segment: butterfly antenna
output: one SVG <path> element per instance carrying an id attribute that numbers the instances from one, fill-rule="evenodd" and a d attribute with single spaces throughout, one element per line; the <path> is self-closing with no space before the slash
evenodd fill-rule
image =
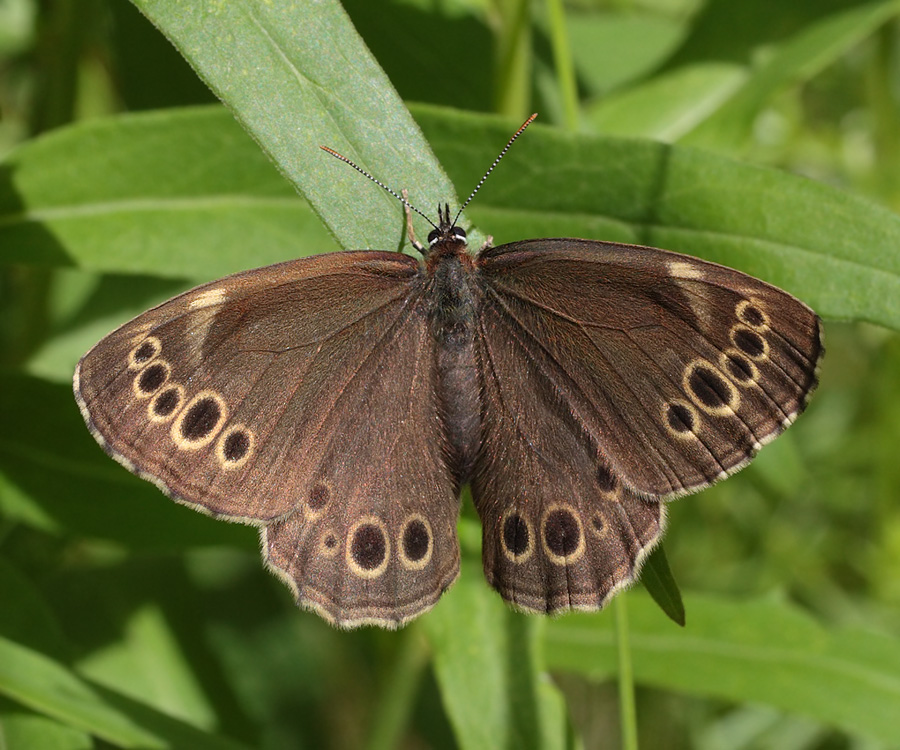
<path id="1" fill-rule="evenodd" d="M 534 113 L 522 124 L 509 140 L 470 194 L 457 213 L 451 226 L 455 226 L 458 219 L 461 214 L 471 201 L 500 161 L 505 155 L 515 141 L 524 131 L 537 117 L 537 113 Z"/>
<path id="2" fill-rule="evenodd" d="M 406 207 L 417 213 L 436 229 L 439 229 L 429 217 L 413 205 L 402 195 L 401 195 L 370 174 L 348 158 L 326 146 L 320 145 L 321 149 L 352 167 L 366 177 L 403 203 Z"/>

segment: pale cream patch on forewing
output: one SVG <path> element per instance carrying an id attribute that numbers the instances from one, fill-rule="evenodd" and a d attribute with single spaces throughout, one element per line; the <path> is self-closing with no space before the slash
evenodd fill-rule
<path id="1" fill-rule="evenodd" d="M 187 365 L 190 372 L 199 368 L 206 350 L 204 344 L 218 312 L 218 307 L 209 305 L 200 307 L 191 315 L 190 336 L 191 344 L 188 348 L 189 355 Z"/>
<path id="2" fill-rule="evenodd" d="M 226 300 L 226 292 L 224 288 L 220 287 L 215 287 L 210 289 L 205 290 L 192 299 L 189 304 L 189 309 L 193 310 L 220 305 Z"/>
<path id="3" fill-rule="evenodd" d="M 667 267 L 670 276 L 676 279 L 693 280 L 701 280 L 705 278 L 704 269 L 697 264 L 687 262 L 678 260 L 680 261 L 672 261 L 668 262 Z"/>
<path id="4" fill-rule="evenodd" d="M 684 292 L 685 300 L 698 320 L 707 325 L 715 322 L 715 312 L 707 297 L 700 293 L 701 283 L 706 278 L 704 270 L 701 266 L 682 261 L 670 261 L 667 265 L 669 274 L 676 286 Z"/>

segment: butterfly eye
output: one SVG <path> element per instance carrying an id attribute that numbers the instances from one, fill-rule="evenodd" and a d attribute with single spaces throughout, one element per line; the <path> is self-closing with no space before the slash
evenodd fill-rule
<path id="1" fill-rule="evenodd" d="M 442 233 L 439 229 L 435 229 L 430 232 L 429 233 L 427 238 L 429 246 L 434 245 L 442 235 Z"/>
<path id="2" fill-rule="evenodd" d="M 465 241 L 466 239 L 466 232 L 460 227 L 454 226 L 450 231 L 451 236 L 456 240 Z"/>

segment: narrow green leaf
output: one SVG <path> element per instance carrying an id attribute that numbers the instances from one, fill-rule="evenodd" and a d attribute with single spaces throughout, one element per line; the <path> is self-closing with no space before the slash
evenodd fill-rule
<path id="1" fill-rule="evenodd" d="M 893 744 L 900 742 L 900 725 L 896 720 L 900 696 L 900 641 L 894 637 L 854 629 L 826 628 L 792 605 L 778 601 L 735 603 L 694 595 L 686 597 L 691 625 L 684 629 L 673 628 L 650 599 L 636 594 L 629 597 L 630 640 L 636 681 L 676 691 L 736 701 L 764 703 L 787 712 L 797 713 L 862 736 L 872 737 Z M 612 617 L 596 617 L 574 614 L 547 624 L 545 650 L 548 666 L 594 677 L 609 677 L 617 669 Z"/>
<path id="2" fill-rule="evenodd" d="M 847 51 L 900 11 L 900 1 L 888 0 L 863 5 L 830 15 L 805 27 L 791 39 L 781 44 L 764 64 L 760 66 L 719 110 L 682 139 L 683 143 L 718 149 L 734 149 L 747 137 L 760 111 L 773 94 L 787 86 L 810 78 Z"/>
<path id="3" fill-rule="evenodd" d="M 209 734 L 163 715 L 113 692 L 90 684 L 58 662 L 0 636 L 0 693 L 34 710 L 121 747 L 138 748 L 190 747 L 199 750 L 218 748 L 239 748 L 236 743 Z"/>
<path id="4" fill-rule="evenodd" d="M 641 570 L 640 580 L 644 587 L 663 612 L 674 622 L 681 626 L 685 625 L 685 609 L 680 591 L 672 573 L 662 544 L 660 544 L 650 553 Z"/>
<path id="5" fill-rule="evenodd" d="M 400 204 L 381 190 L 361 190 L 359 174 L 319 150 L 320 145 L 330 146 L 397 189 L 409 188 L 411 201 L 430 213 L 437 201 L 453 200 L 452 188 L 420 131 L 388 79 L 370 53 L 337 0 L 206 3 L 173 3 L 168 0 L 134 0 L 139 9 L 168 37 L 290 181 L 299 189 L 344 248 L 395 247 L 405 238 Z"/>

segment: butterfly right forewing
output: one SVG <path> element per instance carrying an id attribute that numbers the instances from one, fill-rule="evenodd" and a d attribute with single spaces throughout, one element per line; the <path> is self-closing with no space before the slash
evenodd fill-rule
<path id="1" fill-rule="evenodd" d="M 531 240 L 486 250 L 480 260 L 486 298 L 485 309 L 493 312 L 529 353 L 531 365 L 552 381 L 554 389 L 608 461 L 613 473 L 627 486 L 642 495 L 666 498 L 695 491 L 741 468 L 767 442 L 776 436 L 801 412 L 817 382 L 817 366 L 823 351 L 820 320 L 805 304 L 777 288 L 732 269 L 658 249 L 581 240 Z"/>

